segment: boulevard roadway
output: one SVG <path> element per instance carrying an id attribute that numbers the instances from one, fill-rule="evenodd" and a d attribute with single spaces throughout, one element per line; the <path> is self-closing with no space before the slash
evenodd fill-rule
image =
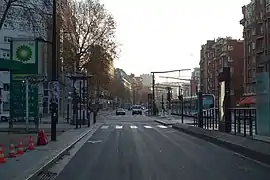
<path id="1" fill-rule="evenodd" d="M 119 116 L 109 115 L 100 127 L 82 146 L 63 168 L 55 180 L 199 180 L 237 180 L 241 179 L 246 180 L 270 180 L 270 168 L 241 156 L 231 151 L 222 148 L 205 141 L 177 131 L 169 127 L 158 124 L 147 117 L 138 115 L 134 116 L 128 114 L 125 116 Z"/>

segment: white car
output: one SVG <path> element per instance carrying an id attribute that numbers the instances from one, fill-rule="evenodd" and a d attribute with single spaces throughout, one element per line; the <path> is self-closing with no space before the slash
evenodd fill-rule
<path id="1" fill-rule="evenodd" d="M 138 114 L 141 115 L 143 114 L 142 107 L 139 105 L 134 105 L 132 108 L 132 115 Z"/>

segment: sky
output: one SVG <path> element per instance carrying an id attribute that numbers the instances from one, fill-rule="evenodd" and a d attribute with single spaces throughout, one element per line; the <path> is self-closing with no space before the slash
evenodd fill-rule
<path id="1" fill-rule="evenodd" d="M 237 39 L 242 39 L 242 32 L 243 28 L 239 22 L 243 18 L 241 6 L 249 4 L 250 0 L 183 0 L 168 0 L 164 1 L 158 0 L 100 0 L 113 15 L 117 24 L 117 38 L 120 44 L 121 53 L 119 59 L 115 61 L 115 67 L 124 69 L 128 74 L 133 73 L 136 75 L 158 71 L 180 69 L 191 69 L 195 67 L 199 67 L 200 53 L 201 45 L 206 43 L 206 40 L 222 37 L 230 36 Z M 190 75 L 192 71 L 186 72 L 181 75 Z"/>

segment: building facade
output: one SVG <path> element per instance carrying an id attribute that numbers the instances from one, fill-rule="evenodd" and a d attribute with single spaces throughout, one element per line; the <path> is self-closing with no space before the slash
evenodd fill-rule
<path id="1" fill-rule="evenodd" d="M 150 87 L 152 84 L 152 75 L 150 74 L 143 74 L 139 76 L 142 78 L 142 82 L 144 87 Z"/>
<path id="2" fill-rule="evenodd" d="M 256 74 L 262 72 L 269 72 L 269 65 L 267 62 L 269 58 L 270 50 L 269 52 L 270 42 L 270 35 L 269 37 L 270 29 L 270 0 L 251 0 L 250 3 L 242 7 L 242 11 L 243 17 L 240 21 L 240 23 L 243 27 L 243 34 L 245 46 L 244 47 L 245 51 L 244 66 L 245 67 L 244 72 L 244 92 L 245 98 L 242 100 L 248 105 L 254 106 L 256 101 L 255 94 L 256 96 Z"/>
<path id="3" fill-rule="evenodd" d="M 35 20 L 30 22 L 24 14 L 24 10 L 18 11 L 15 6 L 11 8 L 9 12 L 16 11 L 16 19 L 11 15 L 6 19 L 0 32 L 0 67 L 1 73 L 8 71 L 9 75 L 7 76 L 1 76 L 0 80 L 5 86 L 10 85 L 10 72 L 12 68 L 12 62 L 10 62 L 11 57 L 10 50 L 10 44 L 11 40 L 23 39 L 28 40 L 36 40 L 38 43 L 38 74 L 43 75 L 47 77 L 48 81 L 42 83 L 39 84 L 39 109 L 40 113 L 45 115 L 49 115 L 49 111 L 50 105 L 49 101 L 50 97 L 49 89 L 50 89 L 48 82 L 52 78 L 50 77 L 51 73 L 51 44 L 49 43 L 52 39 L 51 23 L 50 19 L 45 19 L 39 15 L 37 11 L 42 10 L 47 12 L 51 12 L 51 5 L 44 3 L 46 2 L 42 0 L 40 1 L 31 2 L 32 4 L 36 3 L 38 10 L 34 10 L 33 14 L 35 15 Z M 57 39 L 57 49 L 58 69 L 58 73 L 60 84 L 60 92 L 59 111 L 63 116 L 67 106 L 63 105 L 66 104 L 68 91 L 67 93 L 66 89 L 66 77 L 63 73 L 63 65 L 68 63 L 62 58 L 63 54 L 62 52 L 63 48 L 62 44 L 67 44 L 66 38 L 60 37 L 60 31 L 61 29 L 59 24 Z M 8 90 L 6 93 L 2 90 L 2 101 L 1 106 L 2 110 L 7 110 L 10 105 L 8 103 L 10 102 L 8 96 L 10 93 Z M 0 13 L 0 17 L 3 12 L 1 8 Z M 68 7 L 65 5 L 65 9 L 67 12 Z M 61 0 L 62 3 L 67 1 Z M 4 0 L 0 0 L 0 3 Z M 64 17 L 67 18 L 67 15 Z M 18 20 L 17 14 L 19 18 Z"/>
<path id="4" fill-rule="evenodd" d="M 231 86 L 230 84 L 231 92 L 231 106 L 235 107 L 239 102 L 243 95 L 244 87 L 244 43 L 242 40 L 232 39 L 230 36 L 225 38 L 219 38 L 214 41 L 209 41 L 204 45 L 202 46 L 201 53 L 202 54 L 200 64 L 200 73 L 201 89 L 203 93 L 212 94 L 216 97 L 220 96 L 219 95 L 219 82 L 218 77 L 220 72 L 222 72 L 223 67 L 230 67 L 231 73 Z M 215 99 L 218 100 L 218 98 Z"/>
<path id="5" fill-rule="evenodd" d="M 206 44 L 205 44 L 201 46 L 200 55 L 200 63 L 199 61 L 200 69 L 200 90 L 204 93 L 206 93 L 210 91 L 211 90 L 210 83 L 213 77 L 210 74 L 211 70 L 211 66 L 209 66 L 209 63 L 213 60 L 214 56 L 214 50 L 213 45 L 215 44 L 215 40 L 207 40 Z M 210 71 L 209 70 L 210 68 Z"/>

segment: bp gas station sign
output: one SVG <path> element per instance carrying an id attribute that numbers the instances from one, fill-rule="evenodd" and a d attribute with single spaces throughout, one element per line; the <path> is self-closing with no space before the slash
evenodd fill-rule
<path id="1" fill-rule="evenodd" d="M 12 119 L 16 119 L 20 121 L 24 121 L 29 122 L 27 118 L 33 119 L 38 117 L 39 110 L 38 101 L 38 86 L 34 85 L 29 82 L 29 78 L 38 74 L 38 42 L 34 40 L 24 40 L 26 39 L 18 40 L 14 39 L 11 43 L 11 61 L 16 62 L 17 68 L 13 70 L 10 70 L 11 74 L 10 79 L 10 116 Z"/>
<path id="2" fill-rule="evenodd" d="M 18 61 L 25 64 L 34 64 L 37 62 L 36 59 L 36 43 L 35 41 L 23 40 L 12 41 L 12 56 L 13 60 Z"/>

